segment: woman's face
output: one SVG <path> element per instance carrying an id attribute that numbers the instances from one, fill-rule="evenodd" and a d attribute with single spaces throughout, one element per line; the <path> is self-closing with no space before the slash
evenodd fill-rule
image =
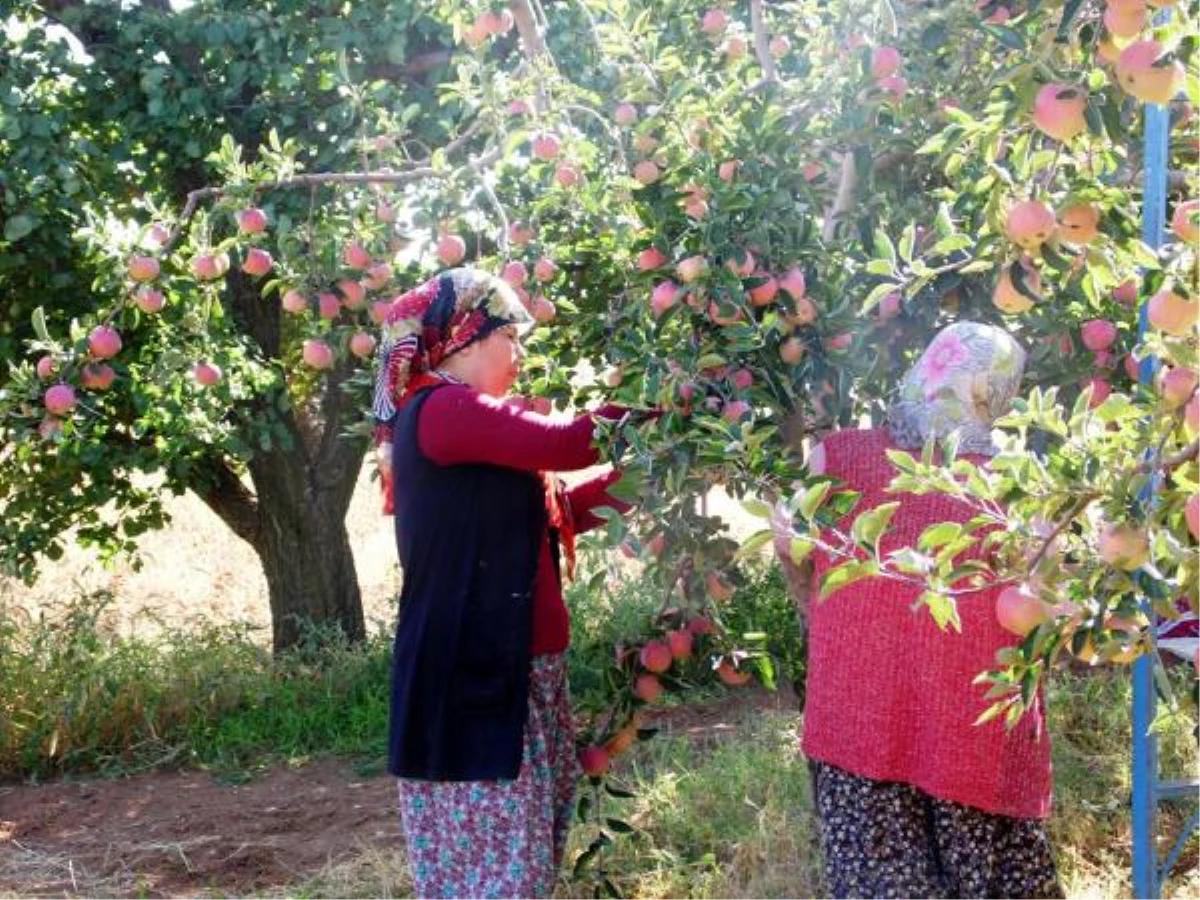
<path id="1" fill-rule="evenodd" d="M 473 350 L 474 376 L 473 383 L 480 391 L 495 397 L 503 397 L 508 393 L 519 374 L 521 363 L 525 355 L 517 327 L 509 325 L 498 329 L 467 349 Z"/>

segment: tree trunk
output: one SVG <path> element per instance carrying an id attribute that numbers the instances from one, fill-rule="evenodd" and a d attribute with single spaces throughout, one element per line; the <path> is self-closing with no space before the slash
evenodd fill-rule
<path id="1" fill-rule="evenodd" d="M 230 459 L 215 455 L 203 461 L 194 490 L 235 533 L 256 549 L 269 589 L 274 650 L 284 650 L 304 638 L 311 626 L 335 626 L 349 641 L 363 640 L 365 631 L 361 594 L 345 521 L 363 459 L 366 441 L 345 436 L 346 425 L 360 418 L 367 399 L 354 397 L 346 391 L 346 382 L 353 375 L 354 362 L 344 358 L 322 379 L 320 392 L 298 409 L 273 393 L 257 398 L 249 416 L 276 420 L 288 434 L 287 440 L 273 439 L 268 448 L 257 451 L 247 464 L 253 491 L 245 484 Z M 241 331 L 254 339 L 266 358 L 279 359 L 280 328 L 278 304 L 264 303 L 257 290 L 240 272 L 228 276 L 224 298 Z"/>
<path id="2" fill-rule="evenodd" d="M 279 651 L 302 641 L 312 625 L 337 627 L 352 642 L 366 637 L 361 594 L 345 520 L 358 466 L 354 466 L 323 487 L 319 477 L 297 477 L 275 460 L 259 457 L 250 466 L 259 501 L 261 531 L 255 545 L 268 584 L 274 649 Z"/>

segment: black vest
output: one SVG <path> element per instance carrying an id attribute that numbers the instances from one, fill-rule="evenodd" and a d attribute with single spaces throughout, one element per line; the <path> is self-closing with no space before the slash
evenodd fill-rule
<path id="1" fill-rule="evenodd" d="M 388 770 L 396 776 L 441 781 L 516 779 L 520 766 L 527 709 L 533 594 L 540 546 L 547 526 L 543 483 L 535 474 L 481 463 L 441 467 L 424 456 L 417 446 L 419 412 L 436 387 L 419 392 L 396 417 L 393 454 L 396 535 L 403 574 L 400 617 L 394 646 Z"/>

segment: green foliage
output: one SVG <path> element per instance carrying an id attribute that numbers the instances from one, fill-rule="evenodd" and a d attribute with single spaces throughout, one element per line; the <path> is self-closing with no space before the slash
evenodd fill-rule
<path id="1" fill-rule="evenodd" d="M 330 753 L 382 755 L 388 704 L 390 644 L 384 636 L 358 648 L 315 632 L 293 650 L 272 658 L 248 629 L 235 623 L 160 630 L 147 621 L 138 635 L 114 634 L 108 615 L 115 598 L 105 592 L 64 601 L 61 608 L 35 622 L 24 622 L 5 610 L 0 626 L 0 776 L 35 778 L 86 772 L 118 773 L 165 765 L 213 766 L 234 773 L 279 759 Z"/>

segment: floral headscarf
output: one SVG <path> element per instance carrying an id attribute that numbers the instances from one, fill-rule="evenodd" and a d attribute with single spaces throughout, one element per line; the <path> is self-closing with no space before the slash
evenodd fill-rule
<path id="1" fill-rule="evenodd" d="M 373 414 L 382 430 L 389 431 L 397 410 L 447 357 L 504 326 L 532 324 L 532 318 L 510 286 L 502 280 L 476 269 L 464 267 L 444 271 L 420 286 L 401 295 L 392 302 L 382 325 L 373 407 Z M 379 435 L 381 439 L 390 439 L 389 435 Z"/>
<path id="2" fill-rule="evenodd" d="M 1010 409 L 1019 387 L 1027 354 L 1008 332 L 995 326 L 971 322 L 958 322 L 941 330 L 902 381 L 899 398 L 889 407 L 887 423 L 895 444 L 905 449 L 919 449 L 931 438 L 940 440 L 953 433 L 958 435 L 960 452 L 991 455 L 996 451 L 991 438 L 992 422 Z"/>

